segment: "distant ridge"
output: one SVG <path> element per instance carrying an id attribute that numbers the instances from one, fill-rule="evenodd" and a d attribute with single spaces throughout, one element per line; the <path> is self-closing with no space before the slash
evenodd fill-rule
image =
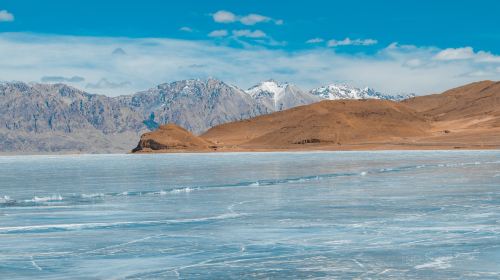
<path id="1" fill-rule="evenodd" d="M 129 151 L 142 133 L 157 129 L 161 124 L 174 123 L 195 134 L 200 134 L 217 125 L 250 118 L 320 101 L 324 99 L 289 83 L 282 83 L 272 80 L 265 81 L 246 91 L 216 79 L 209 78 L 205 80 L 195 79 L 165 83 L 135 94 L 113 97 L 88 93 L 61 83 L 49 84 L 14 82 L 0 82 L 0 153 L 108 153 Z"/>
<path id="2" fill-rule="evenodd" d="M 362 89 L 358 88 L 345 84 L 332 84 L 325 86 L 314 89 L 310 91 L 311 94 L 319 97 L 326 100 L 358 99 L 379 99 L 386 100 L 399 101 L 410 98 L 415 96 L 414 94 L 402 95 L 389 95 L 378 92 L 371 88 L 366 87 Z"/>

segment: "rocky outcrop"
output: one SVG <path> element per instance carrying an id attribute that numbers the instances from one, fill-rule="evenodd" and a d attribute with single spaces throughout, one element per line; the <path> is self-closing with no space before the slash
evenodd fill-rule
<path id="1" fill-rule="evenodd" d="M 206 151 L 215 150 L 216 148 L 213 143 L 197 136 L 178 126 L 173 124 L 168 124 L 166 125 L 162 125 L 156 130 L 142 135 L 138 144 L 137 147 L 132 150 L 133 153 L 144 153 L 156 151 L 166 152 L 197 151 Z"/>

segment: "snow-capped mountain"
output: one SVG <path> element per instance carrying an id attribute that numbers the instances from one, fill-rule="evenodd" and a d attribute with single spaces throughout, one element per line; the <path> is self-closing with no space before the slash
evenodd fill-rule
<path id="1" fill-rule="evenodd" d="M 358 88 L 345 84 L 329 84 L 331 85 L 324 86 L 311 90 L 310 92 L 312 95 L 320 97 L 322 99 L 329 100 L 352 99 L 380 99 L 398 101 L 416 96 L 414 94 L 408 95 L 392 95 L 384 94 L 367 87 L 362 89 Z"/>
<path id="2" fill-rule="evenodd" d="M 156 129 L 160 124 L 175 123 L 198 134 L 218 124 L 245 119 L 272 112 L 258 103 L 242 90 L 218 80 L 212 79 L 204 80 L 194 79 L 162 84 L 152 88 L 132 95 L 113 97 L 91 94 L 63 84 L 46 84 L 15 82 L 0 83 L 0 152 L 24 152 L 28 153 L 49 152 L 81 152 L 100 153 L 129 151 L 136 143 L 139 136 L 146 131 Z"/>
<path id="3" fill-rule="evenodd" d="M 302 105 L 305 105 L 320 101 L 321 99 L 309 93 L 303 91 L 295 85 L 287 83 L 280 83 L 274 80 L 267 80 L 251 88 L 246 91 L 257 103 L 262 105 L 272 111 L 279 111 Z"/>
<path id="4" fill-rule="evenodd" d="M 143 113 L 145 117 L 151 115 L 157 124 L 174 123 L 197 134 L 201 133 L 216 125 L 232 121 L 245 119 L 272 112 L 256 102 L 240 88 L 225 83 L 219 80 L 213 79 L 202 80 L 196 79 L 191 79 L 162 84 L 148 90 L 134 94 L 131 99 L 130 106 L 140 109 Z"/>
<path id="5" fill-rule="evenodd" d="M 0 83 L 0 152 L 70 152 L 125 152 L 135 145 L 139 135 L 146 131 L 156 129 L 160 124 L 175 123 L 197 134 L 219 124 L 245 119 L 327 99 L 355 99 L 372 98 L 396 100 L 404 99 L 409 96 L 391 96 L 382 94 L 370 89 L 359 89 L 343 85 L 330 85 L 306 92 L 292 84 L 268 80 L 257 85 L 246 91 L 215 79 L 200 80 L 193 79 L 161 84 L 152 88 L 132 95 L 113 97 L 91 94 L 63 84 L 48 84 L 13 82 Z"/>

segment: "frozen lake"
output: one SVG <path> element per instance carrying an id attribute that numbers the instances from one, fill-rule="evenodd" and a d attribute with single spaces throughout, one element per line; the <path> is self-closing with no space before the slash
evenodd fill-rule
<path id="1" fill-rule="evenodd" d="M 97 279 L 165 279 L 318 278 L 391 278 L 430 279 L 457 278 L 500 279 L 500 151 L 389 151 L 385 152 L 330 152 L 128 155 L 43 156 L 0 157 L 0 279 L 67 279 L 74 278 Z"/>

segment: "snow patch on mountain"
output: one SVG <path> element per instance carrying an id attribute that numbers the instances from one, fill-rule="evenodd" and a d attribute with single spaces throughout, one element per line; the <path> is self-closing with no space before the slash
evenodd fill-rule
<path id="1" fill-rule="evenodd" d="M 274 110 L 278 110 L 279 101 L 282 99 L 285 93 L 285 90 L 288 85 L 287 83 L 280 83 L 276 81 L 272 80 L 267 80 L 251 88 L 246 91 L 253 99 L 261 102 L 268 106 L 273 108 Z"/>
<path id="2" fill-rule="evenodd" d="M 362 89 L 345 84 L 331 84 L 317 88 L 310 91 L 311 94 L 325 100 L 357 99 L 379 99 L 396 101 L 400 101 L 409 98 L 416 96 L 413 94 L 405 95 L 401 94 L 397 95 L 390 95 L 381 93 L 371 88 L 366 87 Z"/>
<path id="3" fill-rule="evenodd" d="M 246 93 L 250 95 L 255 101 L 273 111 L 279 111 L 302 105 L 305 105 L 320 101 L 321 99 L 308 93 L 303 91 L 295 85 L 287 83 L 281 83 L 274 80 L 267 80 L 247 90 Z"/>

